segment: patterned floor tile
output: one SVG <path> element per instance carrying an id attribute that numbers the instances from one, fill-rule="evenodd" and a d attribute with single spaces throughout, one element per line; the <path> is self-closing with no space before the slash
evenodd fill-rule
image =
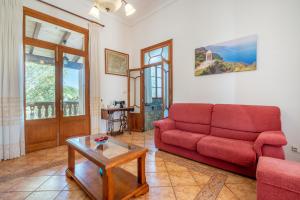
<path id="1" fill-rule="evenodd" d="M 21 180 L 10 188 L 9 191 L 33 191 L 35 190 L 41 185 L 48 179 L 49 179 L 49 176 L 40 176 L 38 177 L 26 177 Z"/>
<path id="2" fill-rule="evenodd" d="M 198 185 L 193 177 L 189 171 L 169 171 L 169 175 L 171 182 L 172 186 L 196 186 Z"/>
<path id="3" fill-rule="evenodd" d="M 26 199 L 27 200 L 54 200 L 59 193 L 59 191 L 42 191 L 38 192 L 34 192 L 29 195 Z"/>
<path id="4" fill-rule="evenodd" d="M 159 172 L 161 173 L 146 173 L 146 175 L 147 183 L 148 183 L 150 187 L 159 186 L 171 186 L 171 183 L 168 173 L 164 172 Z"/>
<path id="5" fill-rule="evenodd" d="M 173 188 L 175 189 L 174 190 L 176 197 L 177 200 L 192 200 L 196 197 L 199 192 L 200 192 L 201 188 L 200 186 L 177 186 Z"/>
<path id="6" fill-rule="evenodd" d="M 141 146 L 147 147 L 149 151 L 146 156 L 146 178 L 149 185 L 149 193 L 135 199 L 142 200 L 151 199 L 158 200 L 162 199 L 167 200 L 199 200 L 233 200 L 242 199 L 251 200 L 256 198 L 255 180 L 247 178 L 200 163 L 161 151 L 155 148 L 153 131 L 148 131 L 144 133 L 131 132 L 133 133 L 121 135 L 116 138 L 125 142 L 132 143 Z M 0 162 L 0 200 L 19 200 L 23 199 L 36 200 L 61 200 L 65 199 L 70 200 L 90 200 L 87 196 L 73 180 L 65 177 L 65 171 L 67 167 L 67 146 L 61 146 L 31 153 L 18 159 Z M 137 173 L 137 161 L 132 161 L 121 166 L 136 176 Z M 81 155 L 76 154 L 76 164 L 86 160 Z"/>
<path id="7" fill-rule="evenodd" d="M 9 192 L 5 193 L 0 193 L 0 200 L 23 200 L 31 193 L 29 192 Z"/>

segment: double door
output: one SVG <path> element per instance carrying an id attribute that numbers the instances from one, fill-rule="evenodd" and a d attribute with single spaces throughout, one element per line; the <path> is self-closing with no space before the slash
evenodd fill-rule
<path id="1" fill-rule="evenodd" d="M 133 69 L 129 70 L 128 83 L 128 102 L 131 107 L 134 107 L 134 111 L 129 113 L 129 123 L 131 130 L 136 131 L 147 131 L 153 129 L 153 121 L 155 121 L 168 117 L 169 108 L 171 104 L 170 103 L 171 94 L 170 91 L 170 66 L 166 61 L 156 63 L 147 65 L 142 68 Z"/>
<path id="2" fill-rule="evenodd" d="M 24 93 L 25 99 L 25 129 L 26 151 L 30 152 L 46 148 L 53 147 L 64 144 L 67 138 L 75 136 L 88 135 L 90 131 L 89 104 L 89 72 L 87 54 L 82 51 L 63 46 L 35 40 L 27 38 L 24 45 L 25 87 Z"/>
<path id="3" fill-rule="evenodd" d="M 153 121 L 155 121 L 168 117 L 170 105 L 172 104 L 173 97 L 172 56 L 172 39 L 146 48 L 141 50 L 141 68 L 130 69 L 128 75 L 128 105 L 134 107 L 134 111 L 129 113 L 129 124 L 132 131 L 147 131 L 153 129 Z"/>

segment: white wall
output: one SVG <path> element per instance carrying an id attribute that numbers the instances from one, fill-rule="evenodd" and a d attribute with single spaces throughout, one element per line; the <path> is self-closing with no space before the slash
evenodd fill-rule
<path id="1" fill-rule="evenodd" d="M 100 56 L 102 64 L 99 66 L 101 69 L 101 78 L 100 82 L 101 88 L 101 96 L 105 105 L 109 104 L 114 100 L 127 100 L 127 78 L 122 76 L 118 76 L 105 74 L 105 64 L 104 49 L 107 48 L 119 51 L 126 53 L 130 53 L 130 33 L 129 35 L 130 28 L 114 17 L 106 14 L 101 14 L 101 22 L 106 26 L 101 29 L 101 54 Z M 24 0 L 24 6 L 31 8 L 36 10 L 72 23 L 81 27 L 88 28 L 88 22 L 77 17 L 75 17 L 69 14 L 50 7 L 36 1 L 32 0 Z M 88 1 L 82 0 L 76 0 L 76 5 L 73 0 L 66 0 L 62 1 L 58 0 L 48 0 L 49 3 L 54 4 L 60 7 L 78 14 L 88 18 L 92 18 L 88 15 L 91 5 Z M 104 121 L 102 121 L 101 128 L 102 132 L 106 132 L 106 125 Z"/>
<path id="2" fill-rule="evenodd" d="M 288 139 L 289 146 L 285 149 L 289 159 L 300 160 L 300 154 L 290 152 L 290 145 L 297 145 L 300 150 L 300 65 L 299 61 L 300 45 L 300 0 L 177 0 L 172 4 L 132 27 L 133 49 L 133 66 L 139 66 L 140 60 L 140 49 L 173 38 L 174 47 L 174 102 L 196 102 L 277 105 L 282 109 L 282 121 L 283 129 Z M 253 34 L 258 34 L 258 62 L 257 71 L 194 77 L 194 52 L 195 48 L 233 39 Z"/>
<path id="3" fill-rule="evenodd" d="M 300 65 L 297 58 L 300 51 L 300 0 L 294 0 L 176 0 L 174 3 L 164 8 L 130 28 L 112 16 L 105 14 L 101 16 L 101 22 L 107 26 L 101 30 L 101 55 L 102 60 L 101 71 L 101 95 L 106 105 L 116 99 L 127 99 L 127 78 L 119 76 L 108 75 L 104 74 L 104 48 L 110 48 L 116 50 L 130 53 L 132 66 L 138 67 L 140 63 L 140 49 L 172 38 L 174 43 L 174 102 L 181 102 L 239 103 L 246 104 L 278 105 L 281 109 L 283 129 L 288 137 L 289 145 L 286 150 L 289 159 L 300 160 L 300 155 L 290 152 L 290 145 L 296 145 L 300 150 L 300 77 Z M 257 71 L 194 77 L 194 52 L 195 48 L 246 36 L 252 34 L 258 34 L 258 67 Z M 87 28 L 87 22 L 57 10 L 31 0 L 24 0 L 24 5 Z M 47 1 L 86 17 L 91 5 L 84 0 L 77 0 L 75 5 L 73 0 L 49 0 Z M 102 122 L 102 130 L 105 131 L 105 124 Z"/>

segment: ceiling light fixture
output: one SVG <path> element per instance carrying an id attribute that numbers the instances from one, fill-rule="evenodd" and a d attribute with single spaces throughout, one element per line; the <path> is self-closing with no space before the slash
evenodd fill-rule
<path id="1" fill-rule="evenodd" d="M 99 19 L 100 17 L 100 11 L 109 12 L 115 12 L 121 8 L 123 2 L 125 10 L 126 17 L 127 16 L 129 16 L 135 13 L 136 9 L 130 4 L 125 0 L 94 0 L 95 4 L 91 9 L 89 13 L 91 15 L 94 17 Z"/>
<path id="2" fill-rule="evenodd" d="M 93 6 L 89 12 L 89 16 L 90 15 L 98 19 L 100 19 L 100 10 L 95 6 Z"/>
<path id="3" fill-rule="evenodd" d="M 122 0 L 125 5 L 125 12 L 126 16 L 129 16 L 135 13 L 136 9 L 130 4 L 126 1 L 124 0 Z"/>

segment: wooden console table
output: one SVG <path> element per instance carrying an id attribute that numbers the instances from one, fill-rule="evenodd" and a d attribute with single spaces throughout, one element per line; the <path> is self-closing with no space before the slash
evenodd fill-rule
<path id="1" fill-rule="evenodd" d="M 129 132 L 130 134 L 130 126 L 128 126 L 128 115 L 127 113 L 131 111 L 135 111 L 133 107 L 126 107 L 124 108 L 107 108 L 101 109 L 101 118 L 105 120 L 107 120 L 107 130 L 108 134 L 112 135 L 116 135 L 121 134 L 127 129 Z M 114 124 L 115 122 L 119 122 L 120 124 L 119 130 L 118 131 L 114 131 Z M 118 112 L 120 113 L 120 117 L 115 119 L 114 117 L 114 113 L 116 113 Z"/>

